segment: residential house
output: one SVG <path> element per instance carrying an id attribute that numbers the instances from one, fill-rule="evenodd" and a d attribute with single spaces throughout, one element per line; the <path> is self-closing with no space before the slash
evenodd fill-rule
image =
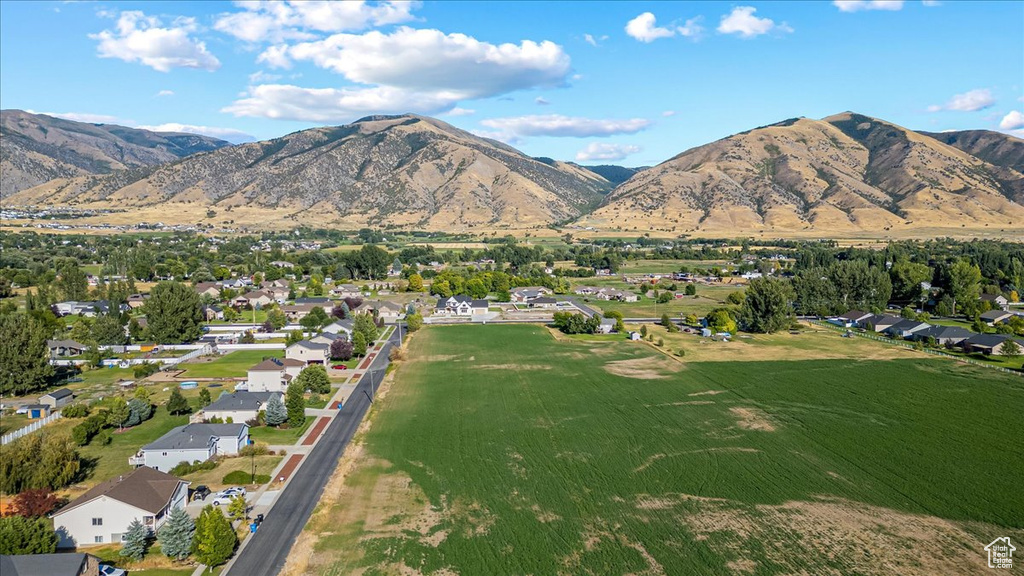
<path id="1" fill-rule="evenodd" d="M 607 334 L 614 332 L 616 321 L 614 318 L 602 318 L 598 327 L 598 330 L 600 333 Z"/>
<path id="2" fill-rule="evenodd" d="M 467 296 L 461 295 L 446 298 L 439 298 L 434 310 L 434 315 L 459 316 L 472 316 L 486 314 L 488 310 L 488 301 L 485 299 L 473 299 Z"/>
<path id="3" fill-rule="evenodd" d="M 331 309 L 333 307 L 333 303 L 329 297 L 301 297 L 294 300 L 294 305 L 308 305 L 319 306 L 327 310 Z"/>
<path id="4" fill-rule="evenodd" d="M 404 306 L 393 302 L 379 300 L 377 301 L 368 301 L 363 303 L 359 308 L 359 312 L 376 312 L 376 316 L 382 319 L 386 322 L 395 322 L 404 316 Z"/>
<path id="5" fill-rule="evenodd" d="M 215 299 L 220 299 L 221 285 L 217 282 L 202 282 L 195 284 L 194 289 L 200 296 L 208 296 Z"/>
<path id="6" fill-rule="evenodd" d="M 319 304 L 309 304 L 299 304 L 285 305 L 281 307 L 282 313 L 283 311 L 290 322 L 297 322 L 309 314 L 314 308 L 319 307 L 323 308 L 325 312 L 329 312 L 329 308 Z"/>
<path id="7" fill-rule="evenodd" d="M 1024 352 L 1024 340 L 1018 339 L 1006 334 L 977 334 L 963 341 L 962 344 L 967 353 L 978 353 L 988 355 L 1006 355 L 1005 346 L 1008 341 L 1014 341 L 1018 346 L 1019 351 Z"/>
<path id="8" fill-rule="evenodd" d="M 260 308 L 276 301 L 271 293 L 261 290 L 251 291 L 237 297 L 232 301 L 232 305 L 236 307 L 240 307 L 248 305 L 254 308 Z"/>
<path id="9" fill-rule="evenodd" d="M 294 264 L 290 262 L 286 261 L 273 261 L 269 264 L 276 267 L 290 269 L 294 268 Z"/>
<path id="10" fill-rule="evenodd" d="M 206 321 L 224 320 L 224 312 L 222 306 L 215 304 L 202 306 L 202 313 Z"/>
<path id="11" fill-rule="evenodd" d="M 284 286 L 280 286 L 273 283 L 264 282 L 261 287 L 261 291 L 262 291 L 270 295 L 273 300 L 279 303 L 283 303 L 287 300 L 290 290 L 286 283 Z"/>
<path id="12" fill-rule="evenodd" d="M 200 413 L 201 417 L 205 420 L 217 418 L 224 422 L 240 423 L 255 420 L 258 416 L 259 412 L 264 411 L 272 396 L 282 397 L 282 391 L 238 391 L 223 394 L 215 401 L 203 409 Z"/>
<path id="13" fill-rule="evenodd" d="M 930 324 L 914 320 L 903 319 L 882 331 L 884 333 L 892 337 L 908 338 L 917 332 L 930 328 Z"/>
<path id="14" fill-rule="evenodd" d="M 83 353 L 88 347 L 73 340 L 48 340 L 47 344 L 51 357 L 77 356 Z"/>
<path id="15" fill-rule="evenodd" d="M 51 515 L 60 540 L 58 546 L 64 548 L 77 547 L 122 542 L 128 527 L 134 520 L 138 520 L 153 533 L 160 529 L 173 509 L 186 507 L 189 483 L 149 467 L 144 466 L 99 484 Z"/>
<path id="16" fill-rule="evenodd" d="M 932 338 L 935 343 L 941 346 L 955 346 L 972 337 L 975 333 L 961 327 L 955 326 L 948 326 L 936 325 L 912 334 L 911 339 L 921 341 L 926 341 Z"/>
<path id="17" fill-rule="evenodd" d="M 330 324 L 322 328 L 322 332 L 327 333 L 344 334 L 350 339 L 354 328 L 354 321 L 350 318 L 341 320 L 336 320 Z"/>
<path id="18" fill-rule="evenodd" d="M 251 280 L 247 276 L 242 278 L 238 278 L 226 280 L 222 282 L 222 286 L 226 289 L 230 289 L 240 291 L 245 289 L 252 284 Z"/>
<path id="19" fill-rule="evenodd" d="M 898 323 L 904 320 L 903 318 L 887 314 L 881 314 L 879 315 L 873 315 L 869 318 L 865 319 L 860 322 L 860 327 L 866 330 L 877 332 L 883 332 Z"/>
<path id="20" fill-rule="evenodd" d="M 57 315 L 62 316 L 75 315 L 79 315 L 87 317 L 94 317 L 98 314 L 107 314 L 110 310 L 110 306 L 109 301 L 103 300 L 86 302 L 70 301 L 60 302 L 54 305 Z M 127 305 L 121 305 L 121 311 L 128 311 L 129 309 Z"/>
<path id="21" fill-rule="evenodd" d="M 844 327 L 861 327 L 863 321 L 869 319 L 874 315 L 870 313 L 858 310 L 852 310 L 836 317 L 837 322 L 836 323 Z"/>
<path id="22" fill-rule="evenodd" d="M 989 325 L 994 326 L 1000 323 L 1006 322 L 1015 316 L 1014 313 L 1002 310 L 991 310 L 981 314 L 980 319 Z"/>
<path id="23" fill-rule="evenodd" d="M 362 293 L 359 287 L 353 284 L 340 284 L 331 289 L 330 293 L 335 296 L 342 299 L 347 298 L 358 298 L 362 296 Z"/>
<path id="24" fill-rule="evenodd" d="M 546 287 L 536 286 L 530 287 L 519 287 L 513 288 L 510 292 L 512 302 L 515 303 L 526 304 L 538 298 L 551 295 L 552 291 Z"/>
<path id="25" fill-rule="evenodd" d="M 145 305 L 146 301 L 150 298 L 149 294 L 132 294 L 127 298 L 126 303 L 132 310 L 140 308 Z"/>
<path id="26" fill-rule="evenodd" d="M 308 341 L 319 344 L 325 344 L 329 346 L 336 340 L 344 341 L 348 341 L 349 337 L 347 333 L 341 332 L 336 333 L 324 331 L 308 339 Z"/>
<path id="27" fill-rule="evenodd" d="M 302 340 L 290 346 L 286 350 L 286 358 L 301 361 L 307 365 L 314 364 L 328 365 L 330 358 L 330 345 L 321 343 L 315 343 L 308 340 Z"/>
<path id="28" fill-rule="evenodd" d="M 74 397 L 72 391 L 66 388 L 60 388 L 39 397 L 39 404 L 48 405 L 52 410 L 56 410 L 65 406 L 72 402 Z"/>
<path id="29" fill-rule="evenodd" d="M 90 554 L 82 553 L 56 553 L 52 554 L 34 554 L 0 555 L 0 575 L 7 576 L 100 576 L 99 567 L 100 558 Z"/>
<path id="30" fill-rule="evenodd" d="M 599 293 L 601 289 L 596 287 L 588 286 L 579 286 L 574 289 L 574 294 L 584 296 L 588 296 L 595 295 Z"/>
<path id="31" fill-rule="evenodd" d="M 294 359 L 286 359 L 269 358 L 252 367 L 248 371 L 247 383 L 249 392 L 278 392 L 283 391 L 290 380 L 298 375 L 302 368 L 306 366 L 305 362 Z"/>
<path id="32" fill-rule="evenodd" d="M 1006 309 L 1009 303 L 1008 299 L 1000 294 L 982 294 L 978 300 L 991 303 L 993 308 Z"/>
<path id="33" fill-rule="evenodd" d="M 634 331 L 632 331 L 628 333 L 629 340 L 634 341 L 638 341 L 642 340 L 642 336 L 640 332 Z"/>
<path id="34" fill-rule="evenodd" d="M 544 296 L 535 298 L 529 301 L 529 308 L 550 309 L 557 308 L 557 301 L 555 298 L 549 297 Z"/>
<path id="35" fill-rule="evenodd" d="M 137 455 L 129 458 L 129 464 L 135 466 L 147 466 L 156 470 L 169 470 L 181 462 L 205 461 L 216 455 L 237 455 L 240 449 L 249 443 L 249 426 L 244 423 L 228 423 L 220 424 L 192 423 L 174 428 L 153 442 L 142 447 Z"/>

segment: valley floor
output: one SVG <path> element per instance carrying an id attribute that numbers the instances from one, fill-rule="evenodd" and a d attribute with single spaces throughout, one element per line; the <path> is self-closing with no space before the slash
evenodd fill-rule
<path id="1" fill-rule="evenodd" d="M 646 343 L 554 336 L 542 326 L 428 327 L 412 339 L 408 353 L 359 442 L 348 452 L 291 558 L 286 574 L 330 574 L 967 574 L 987 571 L 984 546 L 1000 535 L 1024 541 L 1024 505 L 1018 482 L 1024 472 L 1024 380 L 942 360 L 878 355 L 862 360 L 864 342 L 826 360 L 791 359 L 712 362 L 669 357 Z"/>

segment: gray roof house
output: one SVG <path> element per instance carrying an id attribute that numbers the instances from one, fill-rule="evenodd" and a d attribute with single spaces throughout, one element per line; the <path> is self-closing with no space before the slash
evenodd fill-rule
<path id="1" fill-rule="evenodd" d="M 50 352 L 51 356 L 55 357 L 60 356 L 77 356 L 86 350 L 87 346 L 76 341 L 68 339 L 63 340 L 47 340 L 47 346 Z"/>
<path id="2" fill-rule="evenodd" d="M 57 553 L 51 554 L 0 555 L 0 573 L 4 576 L 95 576 L 99 574 L 99 558 L 90 554 L 82 553 Z"/>
<path id="3" fill-rule="evenodd" d="M 868 330 L 872 330 L 876 332 L 881 332 L 904 320 L 903 318 L 897 316 L 886 314 L 879 315 L 873 315 L 861 321 L 860 326 Z"/>
<path id="4" fill-rule="evenodd" d="M 457 295 L 447 298 L 439 298 L 434 310 L 435 315 L 471 316 L 478 314 L 485 314 L 488 310 L 488 301 L 485 299 L 472 299 L 471 297 L 463 295 Z"/>
<path id="5" fill-rule="evenodd" d="M 207 406 L 197 415 L 204 419 L 218 418 L 226 422 L 229 420 L 234 423 L 246 422 L 256 419 L 260 411 L 265 410 L 267 404 L 272 396 L 282 397 L 282 393 L 278 391 L 261 391 L 257 392 L 243 391 L 222 394 L 218 399 Z"/>
<path id="6" fill-rule="evenodd" d="M 984 301 L 992 303 L 993 305 L 1001 308 L 1005 308 L 1009 303 L 1008 299 L 1000 294 L 981 294 L 979 298 L 980 301 Z"/>
<path id="7" fill-rule="evenodd" d="M 322 332 L 328 332 L 337 334 L 339 333 L 343 333 L 351 336 L 354 328 L 354 321 L 350 318 L 340 320 L 336 320 L 330 324 L 322 328 Z"/>
<path id="8" fill-rule="evenodd" d="M 991 310 L 980 314 L 980 319 L 990 325 L 994 325 L 1000 323 L 1005 322 L 1015 316 L 1014 313 L 1002 310 Z"/>
<path id="9" fill-rule="evenodd" d="M 613 332 L 616 324 L 616 319 L 612 318 L 602 318 L 598 327 L 599 332 L 606 334 L 609 334 Z"/>
<path id="10" fill-rule="evenodd" d="M 48 393 L 39 398 L 39 403 L 48 406 L 52 409 L 58 409 L 72 402 L 73 400 L 73 392 L 65 387 Z"/>
<path id="11" fill-rule="evenodd" d="M 915 333 L 931 327 L 931 325 L 927 323 L 919 321 L 906 319 L 905 318 L 881 332 L 894 337 L 908 338 Z"/>
<path id="12" fill-rule="evenodd" d="M 846 313 L 838 316 L 837 318 L 844 321 L 844 323 L 847 327 L 852 326 L 860 326 L 861 322 L 873 316 L 871 313 L 858 310 L 851 310 Z"/>
<path id="13" fill-rule="evenodd" d="M 926 340 L 932 337 L 938 345 L 945 346 L 951 346 L 959 344 L 965 340 L 975 335 L 972 331 L 956 326 L 946 326 L 936 325 L 914 333 L 911 338 L 915 340 Z"/>
<path id="14" fill-rule="evenodd" d="M 286 348 L 286 358 L 297 360 L 310 364 L 317 363 L 326 365 L 330 359 L 330 345 L 311 341 L 307 339 L 295 343 Z"/>
<path id="15" fill-rule="evenodd" d="M 1009 335 L 1001 334 L 977 334 L 962 342 L 965 352 L 972 353 L 979 353 L 989 355 L 1005 355 L 1004 347 L 1006 342 L 1012 340 L 1017 344 L 1021 351 L 1024 351 L 1024 340 L 1014 338 Z"/>
<path id="16" fill-rule="evenodd" d="M 187 425 L 176 427 L 153 442 L 142 447 L 137 455 L 129 458 L 129 464 L 135 466 L 147 466 L 156 470 L 169 470 L 181 462 L 205 461 L 216 455 L 237 455 L 240 449 L 249 443 L 248 425 L 244 423 L 226 423 L 220 424 L 192 423 Z"/>

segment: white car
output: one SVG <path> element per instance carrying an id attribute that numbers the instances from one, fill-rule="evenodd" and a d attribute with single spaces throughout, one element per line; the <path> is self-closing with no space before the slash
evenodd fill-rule
<path id="1" fill-rule="evenodd" d="M 234 391 L 247 391 L 249 390 L 249 386 L 247 382 L 243 382 L 236 384 L 234 388 Z"/>
<path id="2" fill-rule="evenodd" d="M 118 568 L 105 564 L 101 564 L 99 567 L 99 574 L 102 576 L 124 576 L 128 573 L 123 569 Z"/>
<path id="3" fill-rule="evenodd" d="M 235 497 L 240 495 L 244 497 L 245 493 L 244 489 L 239 490 L 235 488 L 229 488 L 213 495 L 212 500 L 212 504 L 216 506 L 223 504 L 227 504 Z"/>

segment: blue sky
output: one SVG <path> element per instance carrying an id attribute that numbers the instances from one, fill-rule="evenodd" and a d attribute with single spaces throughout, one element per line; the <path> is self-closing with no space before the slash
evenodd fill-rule
<path id="1" fill-rule="evenodd" d="M 414 112 L 438 117 L 461 128 L 509 142 L 529 154 L 593 164 L 651 165 L 688 149 L 743 130 L 797 116 L 820 118 L 849 109 L 921 130 L 984 128 L 1024 135 L 1024 2 L 853 1 L 845 2 L 556 3 L 552 2 L 273 3 L 269 2 L 0 2 L 0 105 L 92 121 L 207 133 L 234 141 L 271 138 L 313 126 L 345 123 L 373 113 Z"/>

